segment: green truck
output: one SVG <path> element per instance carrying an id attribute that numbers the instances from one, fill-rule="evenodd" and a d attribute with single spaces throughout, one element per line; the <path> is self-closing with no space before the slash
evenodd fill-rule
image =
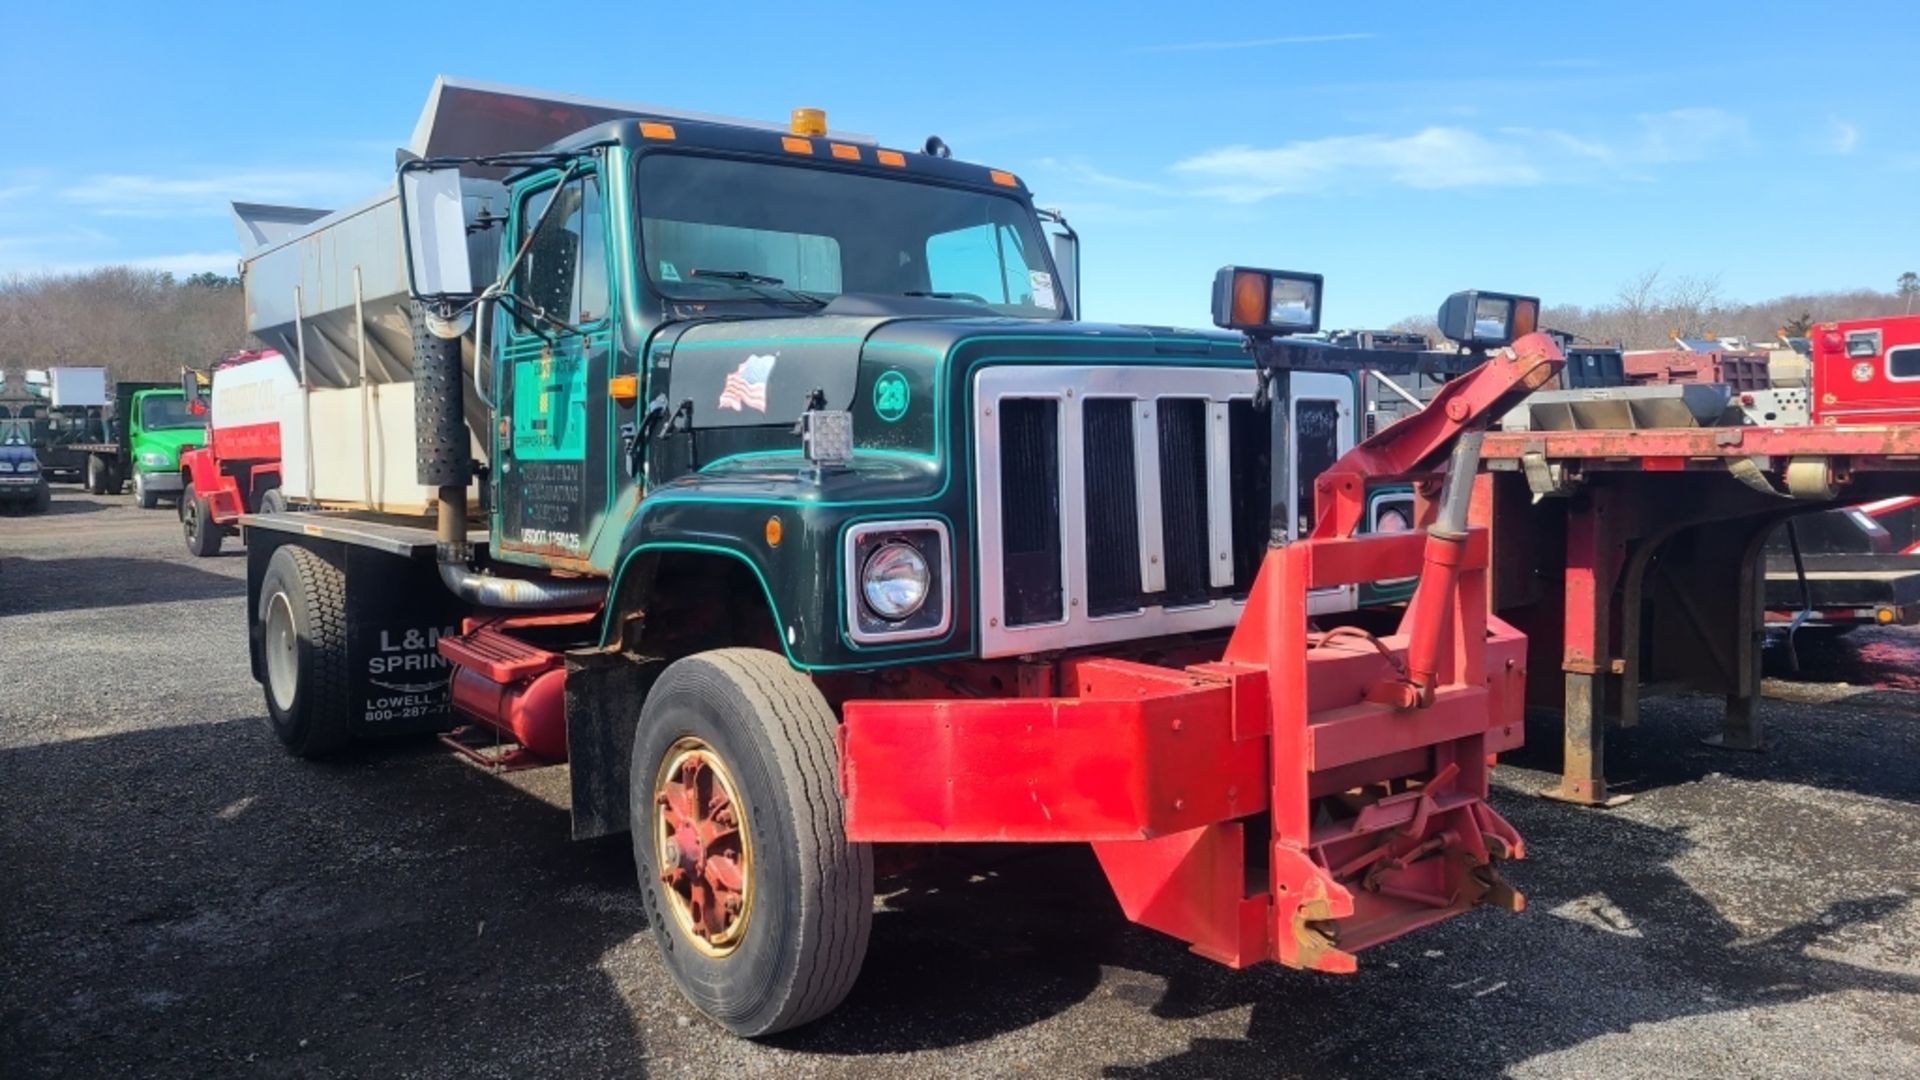
<path id="1" fill-rule="evenodd" d="M 76 460 L 74 471 L 84 470 L 84 487 L 92 494 L 118 494 L 131 482 L 140 508 L 154 509 L 164 497 L 177 499 L 181 490 L 180 456 L 205 442 L 205 419 L 191 411 L 179 384 L 122 381 L 115 385 L 113 412 L 106 428 L 107 441 L 61 441 L 55 449 L 60 455 Z"/>

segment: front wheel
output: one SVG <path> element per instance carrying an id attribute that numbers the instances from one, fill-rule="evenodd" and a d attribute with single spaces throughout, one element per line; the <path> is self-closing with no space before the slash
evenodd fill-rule
<path id="1" fill-rule="evenodd" d="M 222 537 L 222 527 L 213 521 L 211 509 L 207 500 L 198 494 L 189 481 L 184 487 L 179 500 L 179 515 L 187 548 L 195 557 L 209 557 L 219 553 Z"/>
<path id="2" fill-rule="evenodd" d="M 668 666 L 648 695 L 638 722 L 630 775 L 631 819 L 635 855 L 654 937 L 679 988 L 696 1007 L 736 1034 L 760 1037 L 799 1026 L 832 1011 L 849 992 L 861 967 L 871 928 L 873 885 L 872 849 L 846 840 L 844 808 L 837 789 L 836 719 L 816 687 L 774 653 L 750 649 L 722 649 L 687 657 Z"/>
<path id="3" fill-rule="evenodd" d="M 263 514 L 274 514 L 287 512 L 288 506 L 285 498 L 278 487 L 267 489 L 259 498 L 258 513 Z"/>
<path id="4" fill-rule="evenodd" d="M 159 500 L 159 494 L 151 488 L 147 481 L 147 474 L 143 472 L 136 472 L 134 482 L 136 503 L 140 509 L 153 509 L 157 507 Z"/>

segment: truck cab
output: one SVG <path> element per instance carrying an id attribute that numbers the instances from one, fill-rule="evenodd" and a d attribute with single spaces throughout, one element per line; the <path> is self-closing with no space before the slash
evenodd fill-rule
<path id="1" fill-rule="evenodd" d="M 120 395 L 116 421 L 119 441 L 124 445 L 126 460 L 131 469 L 136 502 L 142 510 L 157 507 L 163 497 L 178 498 L 181 491 L 181 455 L 204 442 L 204 420 L 189 410 L 184 394 L 179 388 L 162 386 L 138 389 Z"/>

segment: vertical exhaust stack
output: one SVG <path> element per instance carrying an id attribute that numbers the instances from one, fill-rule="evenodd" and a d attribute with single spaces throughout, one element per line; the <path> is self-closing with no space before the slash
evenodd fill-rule
<path id="1" fill-rule="evenodd" d="M 437 538 L 441 563 L 465 565 L 469 560 L 467 528 L 467 491 L 472 469 L 464 409 L 464 390 L 460 339 L 444 339 L 430 332 L 427 314 L 416 304 L 413 311 L 414 397 L 416 424 L 416 471 L 419 484 L 436 488 Z"/>

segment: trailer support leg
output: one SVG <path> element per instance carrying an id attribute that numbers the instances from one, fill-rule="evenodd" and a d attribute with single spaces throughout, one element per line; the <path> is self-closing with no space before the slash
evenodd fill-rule
<path id="1" fill-rule="evenodd" d="M 1772 521 L 1760 526 L 1750 525 L 1737 566 L 1733 626 L 1728 629 L 1733 660 L 1727 673 L 1726 709 L 1720 733 L 1705 740 L 1710 745 L 1729 750 L 1760 752 L 1766 747 L 1757 706 L 1761 693 L 1764 628 L 1764 544 Z"/>
<path id="2" fill-rule="evenodd" d="M 1625 561 L 1624 528 L 1609 490 L 1593 489 L 1577 495 L 1567 517 L 1564 628 L 1562 667 L 1566 677 L 1563 710 L 1563 765 L 1560 785 L 1541 793 L 1548 797 L 1587 806 L 1613 807 L 1628 799 L 1608 792 L 1604 766 L 1604 749 L 1611 688 L 1618 676 L 1613 660 L 1616 650 L 1614 591 Z"/>

